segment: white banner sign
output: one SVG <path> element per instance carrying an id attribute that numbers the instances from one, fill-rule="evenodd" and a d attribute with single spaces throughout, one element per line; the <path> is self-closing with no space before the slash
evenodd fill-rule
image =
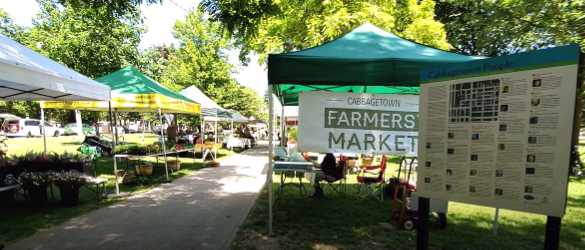
<path id="1" fill-rule="evenodd" d="M 381 95 L 325 92 L 321 91 L 300 93 L 298 144 L 300 151 L 330 153 L 355 153 L 394 154 L 412 156 L 417 156 L 418 134 L 418 119 L 419 97 L 415 95 Z"/>

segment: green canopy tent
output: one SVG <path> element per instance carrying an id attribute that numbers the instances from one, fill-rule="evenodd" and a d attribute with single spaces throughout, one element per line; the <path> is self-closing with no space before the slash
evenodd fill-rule
<path id="1" fill-rule="evenodd" d="M 41 103 L 41 108 L 48 109 L 66 109 L 110 112 L 110 117 L 113 111 L 114 122 L 110 119 L 110 124 L 117 124 L 115 112 L 158 112 L 159 119 L 161 126 L 160 134 L 162 141 L 162 148 L 165 161 L 165 178 L 169 180 L 167 163 L 166 159 L 167 155 L 164 131 L 163 126 L 163 113 L 199 114 L 201 111 L 200 105 L 184 96 L 164 87 L 153 79 L 145 75 L 137 69 L 131 66 L 126 67 L 96 79 L 99 82 L 111 88 L 111 101 L 48 101 Z M 117 142 L 117 126 L 113 126 L 114 138 L 114 146 Z M 119 193 L 118 184 L 116 180 L 116 193 Z M 116 159 L 114 156 L 114 166 L 116 166 Z"/>
<path id="2" fill-rule="evenodd" d="M 284 107 L 298 105 L 299 94 L 306 91 L 322 90 L 326 91 L 380 94 L 419 94 L 420 74 L 422 69 L 460 63 L 463 63 L 483 58 L 458 54 L 425 46 L 399 37 L 394 34 L 385 31 L 371 24 L 363 24 L 350 32 L 334 40 L 315 47 L 293 52 L 269 55 L 268 62 L 269 108 L 269 173 L 272 173 L 273 145 L 273 92 Z M 272 175 L 268 173 L 269 201 L 269 232 L 272 233 Z"/>
<path id="3" fill-rule="evenodd" d="M 289 53 L 271 54 L 268 59 L 268 78 L 269 84 L 273 91 L 279 98 L 283 105 L 298 105 L 298 94 L 305 91 L 322 90 L 337 92 L 345 92 L 383 94 L 418 94 L 419 88 L 419 73 L 421 69 L 448 64 L 466 62 L 483 58 L 458 54 L 429 47 L 401 38 L 389 32 L 384 31 L 371 24 L 365 24 L 336 39 L 319 46 Z"/>

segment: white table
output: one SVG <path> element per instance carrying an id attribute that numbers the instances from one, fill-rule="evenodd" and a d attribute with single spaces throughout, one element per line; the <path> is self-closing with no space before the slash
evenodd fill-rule
<path id="1" fill-rule="evenodd" d="M 235 148 L 239 148 L 243 149 L 247 148 L 251 148 L 251 140 L 247 138 L 234 137 L 230 137 L 226 139 L 226 147 L 231 150 L 231 149 Z"/>
<path id="2" fill-rule="evenodd" d="M 273 173 L 280 175 L 281 179 L 279 189 L 279 193 L 282 193 L 285 187 L 286 173 L 293 173 L 294 177 L 298 178 L 298 183 L 299 191 L 301 194 L 305 191 L 302 183 L 302 179 L 305 175 L 310 174 L 315 174 L 322 171 L 316 168 L 313 162 L 303 161 L 275 161 L 273 164 Z M 288 184 L 294 184 L 293 182 Z"/>

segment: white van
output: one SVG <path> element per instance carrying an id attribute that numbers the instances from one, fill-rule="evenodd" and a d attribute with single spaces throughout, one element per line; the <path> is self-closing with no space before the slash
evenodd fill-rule
<path id="1" fill-rule="evenodd" d="M 25 137 L 42 136 L 41 131 L 41 121 L 37 119 L 6 119 L 2 125 L 2 129 L 5 133 L 7 137 Z M 64 133 L 63 132 L 62 129 L 50 123 L 45 121 L 45 130 L 47 136 L 58 136 Z"/>

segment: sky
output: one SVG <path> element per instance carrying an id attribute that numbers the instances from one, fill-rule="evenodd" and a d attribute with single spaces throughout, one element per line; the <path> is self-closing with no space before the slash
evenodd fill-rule
<path id="1" fill-rule="evenodd" d="M 167 44 L 177 44 L 177 40 L 173 37 L 172 30 L 174 23 L 178 20 L 184 19 L 188 11 L 196 7 L 200 0 L 163 0 L 163 4 L 153 4 L 140 6 L 144 20 L 144 24 L 147 30 L 145 34 L 143 34 L 139 48 L 144 49 L 153 46 Z M 238 61 L 238 50 L 229 50 L 228 55 L 229 60 L 235 67 L 235 71 L 233 75 L 240 84 L 253 88 L 259 95 L 264 96 L 267 86 L 267 73 L 264 65 L 257 64 L 257 57 L 253 55 L 249 64 L 245 67 Z M 35 0 L 0 0 L 0 8 L 4 9 L 11 17 L 15 23 L 24 26 L 31 26 L 33 18 L 39 11 L 39 6 Z"/>

